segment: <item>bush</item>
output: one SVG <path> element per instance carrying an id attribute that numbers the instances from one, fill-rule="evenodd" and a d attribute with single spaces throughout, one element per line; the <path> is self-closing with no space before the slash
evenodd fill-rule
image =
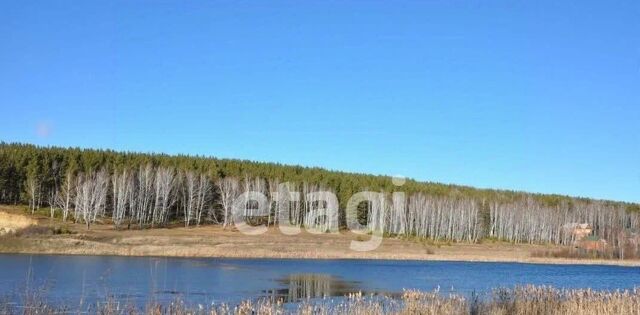
<path id="1" fill-rule="evenodd" d="M 15 236 L 24 237 L 34 236 L 39 235 L 53 235 L 54 233 L 53 229 L 49 227 L 40 226 L 36 225 L 30 225 L 30 226 L 20 229 L 15 232 Z"/>

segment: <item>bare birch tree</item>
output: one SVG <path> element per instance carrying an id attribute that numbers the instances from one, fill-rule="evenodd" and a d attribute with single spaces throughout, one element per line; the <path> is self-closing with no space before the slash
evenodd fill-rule
<path id="1" fill-rule="evenodd" d="M 152 209 L 154 197 L 154 171 L 150 163 L 145 166 L 141 166 L 139 169 L 137 174 L 136 198 L 135 218 L 140 227 L 144 226 L 150 219 L 150 214 Z"/>
<path id="2" fill-rule="evenodd" d="M 133 183 L 127 170 L 123 170 L 121 173 L 115 172 L 112 177 L 112 199 L 113 197 L 112 206 L 113 206 L 112 213 L 112 219 L 117 228 L 120 227 L 126 218 L 128 201 L 130 200 L 130 196 L 133 192 L 132 185 Z"/>
<path id="3" fill-rule="evenodd" d="M 183 212 L 183 216 L 185 227 L 189 226 L 195 214 L 196 205 L 198 197 L 197 186 L 197 177 L 194 172 L 187 171 L 182 174 L 182 189 L 181 200 Z"/>
<path id="4" fill-rule="evenodd" d="M 196 197 L 197 195 L 195 207 L 196 225 L 198 226 L 200 225 L 202 216 L 210 200 L 211 190 L 211 183 L 207 175 L 203 174 L 200 174 L 196 190 Z"/>
<path id="5" fill-rule="evenodd" d="M 71 208 L 74 197 L 75 192 L 74 181 L 74 176 L 72 171 L 68 170 L 66 174 L 62 184 L 59 190 L 55 196 L 55 204 L 57 208 L 61 209 L 62 213 L 62 217 L 63 221 L 66 221 Z"/>
<path id="6" fill-rule="evenodd" d="M 232 223 L 232 213 L 231 213 L 234 200 L 240 194 L 240 189 L 239 182 L 237 178 L 229 177 L 225 177 L 217 180 L 217 185 L 220 192 L 220 198 L 219 202 L 223 210 L 223 227 L 225 228 Z"/>
<path id="7" fill-rule="evenodd" d="M 152 218 L 152 226 L 165 224 L 167 220 L 170 207 L 172 207 L 175 202 L 174 194 L 175 176 L 175 171 L 171 168 L 160 168 L 156 170 L 155 181 L 155 200 Z"/>
<path id="8" fill-rule="evenodd" d="M 246 206 L 244 209 L 244 217 L 246 222 L 252 225 L 257 225 L 261 224 L 263 220 L 268 222 L 268 213 L 263 213 L 262 211 L 263 209 L 253 204 L 256 200 L 251 200 L 248 198 L 249 194 L 245 193 L 252 192 L 258 193 L 266 196 L 266 185 L 264 180 L 260 178 L 254 178 L 252 179 L 246 175 L 242 185 L 244 195 L 246 198 L 244 202 Z"/>
<path id="9" fill-rule="evenodd" d="M 306 209 L 304 219 L 304 225 L 310 233 L 338 232 L 338 216 L 339 208 L 338 201 L 334 193 L 327 188 L 318 186 L 305 186 L 307 191 L 304 195 Z"/>
<path id="10" fill-rule="evenodd" d="M 29 207 L 32 214 L 34 213 L 37 207 L 38 200 L 37 202 L 37 200 L 39 192 L 39 188 L 40 184 L 38 179 L 37 176 L 33 175 L 29 175 L 26 180 L 25 183 L 25 188 L 29 198 Z"/>
<path id="11" fill-rule="evenodd" d="M 296 190 L 296 186 L 289 182 L 278 184 L 276 193 L 272 194 L 272 198 L 276 205 L 276 213 L 279 230 L 286 235 L 295 235 L 300 233 L 302 222 L 300 213 L 301 211 L 301 201 L 300 192 Z"/>
<path id="12" fill-rule="evenodd" d="M 104 209 L 106 202 L 109 178 L 105 170 L 100 171 L 87 174 L 81 174 L 77 177 L 76 184 L 76 200 L 75 204 L 76 208 L 76 213 L 78 213 L 89 230 L 91 224 L 96 221 L 98 213 L 99 213 Z"/>

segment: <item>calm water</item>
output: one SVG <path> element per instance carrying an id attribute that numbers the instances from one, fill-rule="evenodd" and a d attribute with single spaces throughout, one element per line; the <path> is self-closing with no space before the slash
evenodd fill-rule
<path id="1" fill-rule="evenodd" d="M 350 292 L 358 292 L 394 294 L 406 289 L 432 290 L 438 288 L 444 292 L 454 291 L 459 293 L 484 292 L 492 288 L 526 284 L 551 285 L 562 288 L 629 289 L 640 286 L 640 268 L 578 265 L 569 266 L 502 263 L 440 262 L 358 260 L 305 260 L 178 258 L 149 258 L 77 256 L 15 255 L 0 254 L 0 297 L 25 292 L 26 285 L 31 288 L 46 287 L 46 295 L 51 299 L 68 303 L 77 303 L 81 297 L 88 302 L 107 296 L 114 296 L 143 304 L 153 298 L 160 301 L 170 301 L 180 297 L 192 303 L 232 302 L 269 296 L 277 296 L 292 302 L 307 297 L 340 296 Z"/>

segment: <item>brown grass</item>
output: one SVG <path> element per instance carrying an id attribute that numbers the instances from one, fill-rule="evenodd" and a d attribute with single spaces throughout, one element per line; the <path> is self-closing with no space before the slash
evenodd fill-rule
<path id="1" fill-rule="evenodd" d="M 532 257 L 545 258 L 579 259 L 586 260 L 606 260 L 604 259 L 613 260 L 638 260 L 640 257 L 636 247 L 628 247 L 623 249 L 615 247 L 611 247 L 601 250 L 590 250 L 579 248 L 573 248 L 569 247 L 558 249 L 537 250 L 532 252 Z"/>
<path id="2" fill-rule="evenodd" d="M 640 290 L 608 292 L 603 292 L 588 290 L 561 290 L 548 287 L 525 286 L 512 289 L 498 289 L 484 299 L 473 298 L 469 299 L 458 295 L 442 295 L 437 291 L 432 292 L 406 291 L 398 298 L 366 296 L 359 294 L 351 294 L 340 300 L 316 300 L 306 301 L 288 308 L 280 301 L 264 300 L 243 302 L 237 305 L 225 305 L 191 306 L 182 301 L 176 301 L 167 305 L 151 303 L 142 309 L 110 299 L 97 305 L 74 311 L 78 313 L 85 312 L 109 315 L 124 314 L 186 314 L 237 315 L 260 314 L 268 315 L 275 314 L 328 314 L 380 315 L 385 314 L 409 315 L 488 314 L 495 315 L 510 314 L 517 315 L 540 314 L 558 315 L 571 314 L 600 315 L 623 315 L 640 313 Z M 52 306 L 42 299 L 30 299 L 23 308 L 7 302 L 0 302 L 0 314 L 58 314 L 65 313 L 74 309 L 63 306 Z"/>
<path id="3" fill-rule="evenodd" d="M 290 236 L 284 235 L 276 228 L 270 228 L 267 233 L 257 236 L 247 236 L 235 230 L 210 225 L 190 228 L 178 227 L 147 229 L 116 230 L 114 226 L 105 224 L 94 225 L 89 231 L 82 225 L 41 216 L 29 219 L 36 221 L 38 225 L 52 228 L 55 232 L 51 235 L 39 235 L 0 237 L 0 253 L 95 255 L 191 257 L 268 258 L 349 259 L 375 259 L 465 261 L 510 262 L 577 264 L 589 263 L 640 266 L 640 260 L 619 260 L 564 258 L 558 258 L 547 256 L 532 256 L 531 252 L 563 249 L 557 246 L 522 244 L 486 241 L 480 244 L 458 243 L 419 239 L 391 237 L 385 237 L 382 244 L 378 249 L 368 252 L 357 252 L 349 249 L 350 241 L 368 239 L 368 236 L 356 235 L 347 231 L 342 231 L 338 234 L 311 234 L 304 231 L 298 235 Z M 14 207 L 0 206 L 0 212 L 5 211 L 17 215 L 25 210 Z"/>
<path id="4" fill-rule="evenodd" d="M 29 226 L 38 224 L 36 220 L 23 215 L 9 213 L 0 211 L 0 236 L 7 234 L 15 233 L 17 230 L 25 228 Z"/>

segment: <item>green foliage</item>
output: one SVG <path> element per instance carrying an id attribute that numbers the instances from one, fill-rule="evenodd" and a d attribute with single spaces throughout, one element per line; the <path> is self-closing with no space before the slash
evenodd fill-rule
<path id="1" fill-rule="evenodd" d="M 503 203 L 530 197 L 551 207 L 564 203 L 571 204 L 578 200 L 585 201 L 589 200 L 557 195 L 528 194 L 521 192 L 487 189 L 477 189 L 465 186 L 440 184 L 431 182 L 419 182 L 409 178 L 402 187 L 393 186 L 391 176 L 370 175 L 327 170 L 316 167 L 308 167 L 232 159 L 219 159 L 211 157 L 123 152 L 108 150 L 50 147 L 42 147 L 28 144 L 0 142 L 0 203 L 9 204 L 25 203 L 24 182 L 30 176 L 36 176 L 42 185 L 40 193 L 43 198 L 61 185 L 68 170 L 75 173 L 92 171 L 104 168 L 111 172 L 124 169 L 134 169 L 147 164 L 175 167 L 179 170 L 192 170 L 208 174 L 212 180 L 221 177 L 231 176 L 242 178 L 246 176 L 292 182 L 300 184 L 304 182 L 323 185 L 334 190 L 342 207 L 346 206 L 348 200 L 354 193 L 365 190 L 392 192 L 403 191 L 409 194 L 419 192 L 429 195 L 453 198 L 470 198 L 483 202 L 483 216 L 487 216 L 488 204 L 494 202 Z M 626 209 L 630 211 L 640 211 L 640 206 L 631 203 Z"/>
<path id="2" fill-rule="evenodd" d="M 630 204 L 626 206 L 626 211 L 630 213 L 636 213 L 640 212 L 640 205 L 636 204 Z"/>

